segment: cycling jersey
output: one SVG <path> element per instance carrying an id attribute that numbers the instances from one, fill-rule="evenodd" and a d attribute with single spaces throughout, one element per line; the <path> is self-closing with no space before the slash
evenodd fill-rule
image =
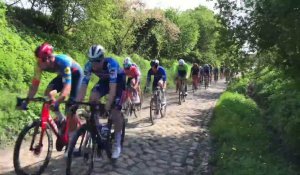
<path id="1" fill-rule="evenodd" d="M 207 64 L 203 66 L 203 68 L 204 74 L 209 75 L 210 73 L 210 68 Z"/>
<path id="2" fill-rule="evenodd" d="M 198 75 L 200 70 L 198 66 L 193 66 L 191 69 L 192 76 L 193 75 Z"/>
<path id="3" fill-rule="evenodd" d="M 43 71 L 51 72 L 55 72 L 58 73 L 59 76 L 62 77 L 62 82 L 65 84 L 71 84 L 72 80 L 72 72 L 74 72 L 80 70 L 81 72 L 81 66 L 70 57 L 66 55 L 62 54 L 58 54 L 60 55 L 55 55 L 55 59 L 54 64 L 56 65 L 52 68 L 47 68 L 42 70 L 38 65 L 38 63 L 36 66 L 34 75 L 33 84 L 38 84 L 41 78 L 41 75 Z"/>
<path id="4" fill-rule="evenodd" d="M 138 80 L 140 80 L 140 78 L 141 74 L 139 69 L 137 65 L 136 64 L 132 64 L 129 69 L 124 69 L 124 71 L 127 77 L 128 76 L 130 78 L 134 78 Z"/>
<path id="5" fill-rule="evenodd" d="M 164 68 L 160 66 L 159 65 L 156 72 L 154 72 L 151 67 L 149 70 L 147 76 L 147 82 L 150 82 L 151 80 L 151 75 L 155 76 L 154 77 L 153 83 L 153 87 L 156 87 L 157 86 L 159 81 L 161 80 L 166 81 L 167 79 L 167 77 L 166 72 Z"/>
<path id="6" fill-rule="evenodd" d="M 218 74 L 219 70 L 216 66 L 213 71 L 215 73 L 213 74 Z"/>
<path id="7" fill-rule="evenodd" d="M 121 99 L 123 91 L 125 90 L 126 80 L 126 76 L 124 72 L 121 68 L 116 60 L 112 58 L 104 58 L 103 66 L 101 70 L 94 70 L 92 67 L 92 62 L 88 61 L 85 66 L 84 74 L 84 78 L 82 83 L 87 85 L 88 84 L 92 74 L 93 73 L 100 78 L 97 84 L 93 87 L 92 92 L 96 92 L 99 93 L 100 97 L 102 97 L 109 93 L 109 83 L 113 83 L 117 84 L 117 90 L 115 98 L 115 104 L 118 109 L 121 110 L 122 103 L 120 99 Z"/>
<path id="8" fill-rule="evenodd" d="M 125 73 L 123 71 L 120 67 L 117 61 L 112 58 L 105 58 L 102 70 L 93 70 L 92 67 L 92 62 L 88 61 L 85 66 L 84 72 L 84 76 L 83 83 L 87 85 L 88 84 L 92 74 L 93 73 L 101 79 L 101 80 L 110 82 L 111 83 L 117 83 L 117 77 L 119 76 L 123 76 L 121 75 Z"/>
<path id="9" fill-rule="evenodd" d="M 188 67 L 187 64 L 185 64 L 181 66 L 179 65 L 178 64 L 176 71 L 178 76 L 181 77 L 185 77 L 186 79 L 188 71 Z"/>

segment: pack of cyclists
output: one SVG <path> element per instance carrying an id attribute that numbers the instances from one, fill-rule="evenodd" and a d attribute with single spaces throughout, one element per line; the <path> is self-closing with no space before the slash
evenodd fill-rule
<path id="1" fill-rule="evenodd" d="M 140 103 L 141 87 L 141 72 L 138 66 L 127 56 L 123 61 L 123 65 L 120 65 L 115 58 L 106 56 L 104 47 L 100 45 L 92 45 L 88 50 L 86 63 L 84 69 L 74 60 L 70 56 L 63 54 L 54 54 L 52 45 L 48 43 L 43 43 L 35 49 L 36 65 L 31 85 L 27 97 L 29 99 L 33 98 L 37 92 L 43 72 L 50 72 L 58 75 L 50 82 L 45 91 L 45 95 L 49 97 L 52 101 L 51 106 L 57 117 L 58 126 L 62 126 L 65 121 L 65 117 L 58 107 L 60 103 L 68 99 L 69 102 L 65 113 L 67 117 L 71 118 L 68 127 L 69 144 L 71 142 L 77 128 L 78 119 L 73 111 L 68 109 L 72 107 L 72 102 L 83 101 L 86 94 L 92 74 L 99 78 L 98 82 L 91 89 L 89 100 L 90 103 L 98 103 L 101 98 L 107 95 L 107 100 L 105 105 L 105 109 L 110 111 L 112 122 L 114 126 L 114 141 L 113 145 L 112 158 L 119 158 L 121 151 L 121 142 L 122 126 L 124 118 L 121 112 L 123 100 L 124 92 L 129 89 L 132 94 L 132 101 L 135 103 Z M 152 87 L 152 92 L 157 87 L 161 88 L 163 95 L 162 105 L 166 103 L 167 74 L 165 68 L 160 65 L 158 59 L 150 61 L 150 68 L 147 73 L 146 91 Z M 194 88 L 198 89 L 199 85 L 205 81 L 211 82 L 214 74 L 214 80 L 217 81 L 220 73 L 222 78 L 224 69 L 222 66 L 221 71 L 216 67 L 213 68 L 211 64 L 205 64 L 200 66 L 195 62 L 190 71 L 190 77 L 192 80 Z M 183 59 L 179 59 L 176 69 L 176 92 L 182 80 L 185 85 L 184 89 L 187 96 L 187 94 L 188 66 Z M 61 150 L 66 145 L 56 142 L 57 150 Z M 24 101 L 21 108 L 26 109 L 29 101 Z M 60 92 L 59 96 L 55 97 L 54 92 Z M 150 84 L 151 80 L 151 76 L 153 76 L 152 86 Z"/>

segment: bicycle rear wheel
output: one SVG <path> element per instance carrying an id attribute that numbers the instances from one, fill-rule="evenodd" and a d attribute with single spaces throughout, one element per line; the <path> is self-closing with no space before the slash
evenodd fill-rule
<path id="1" fill-rule="evenodd" d="M 97 145 L 93 139 L 92 138 L 92 133 L 87 129 L 87 125 L 83 124 L 79 130 L 77 130 L 75 135 L 70 145 L 69 146 L 67 162 L 66 170 L 66 174 L 69 175 L 77 175 L 75 174 L 82 175 L 89 175 L 92 173 L 94 165 L 94 160 L 95 156 L 97 153 L 96 145 Z M 83 139 L 82 141 L 80 140 Z"/>
<path id="2" fill-rule="evenodd" d="M 16 174 L 21 175 L 38 174 L 42 174 L 48 165 L 51 157 L 53 147 L 53 143 L 52 136 L 49 130 L 47 128 L 42 140 L 43 146 L 41 147 L 37 145 L 39 145 L 39 141 L 41 137 L 41 122 L 38 120 L 27 126 L 25 126 L 19 135 L 16 142 L 14 149 L 13 161 Z"/>

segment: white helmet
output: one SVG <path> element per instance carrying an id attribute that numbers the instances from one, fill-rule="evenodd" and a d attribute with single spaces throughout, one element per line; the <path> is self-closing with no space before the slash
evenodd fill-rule
<path id="1" fill-rule="evenodd" d="M 155 59 L 156 60 L 151 60 L 150 63 L 151 68 L 153 66 L 158 66 L 159 64 L 159 60 Z"/>
<path id="2" fill-rule="evenodd" d="M 103 56 L 105 51 L 103 46 L 99 45 L 94 45 L 90 47 L 88 53 L 88 57 L 91 59 L 98 59 Z"/>
<path id="3" fill-rule="evenodd" d="M 186 62 L 182 59 L 181 59 L 178 61 L 179 65 L 184 65 L 185 63 Z"/>
<path id="4" fill-rule="evenodd" d="M 132 66 L 132 62 L 130 58 L 131 57 L 126 57 L 124 60 L 123 64 L 124 68 L 130 68 L 131 64 Z"/>

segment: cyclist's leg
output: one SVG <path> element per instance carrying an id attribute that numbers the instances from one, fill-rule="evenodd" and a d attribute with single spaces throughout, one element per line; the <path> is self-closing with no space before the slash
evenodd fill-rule
<path id="1" fill-rule="evenodd" d="M 125 75 L 121 74 L 123 75 L 118 75 L 117 79 L 117 83 L 116 96 L 114 104 L 111 112 L 111 116 L 112 122 L 114 125 L 115 137 L 115 141 L 113 149 L 112 158 L 117 158 L 120 156 L 121 150 L 121 143 L 122 135 L 123 121 L 124 119 L 121 112 L 122 106 L 122 101 L 120 100 L 122 97 L 123 92 L 124 94 L 126 79 Z"/>
<path id="2" fill-rule="evenodd" d="M 77 116 L 75 114 L 77 113 L 69 111 L 70 104 L 67 104 L 66 107 L 66 112 L 65 112 L 67 116 L 69 124 L 67 126 L 69 127 L 67 128 L 69 139 L 69 146 L 74 136 L 77 129 L 78 122 L 79 120 Z M 72 79 L 71 90 L 69 100 L 70 103 L 74 102 L 79 91 L 83 77 L 83 72 L 79 70 L 77 71 L 72 73 Z"/>
<path id="3" fill-rule="evenodd" d="M 140 103 L 140 98 L 138 92 L 138 83 L 136 79 L 134 78 L 133 77 L 130 81 L 131 88 L 132 90 L 133 98 L 133 102 L 137 104 Z"/>
<path id="4" fill-rule="evenodd" d="M 51 94 L 53 94 L 54 91 L 61 92 L 62 88 L 63 90 L 63 86 L 62 77 L 60 76 L 58 76 L 54 78 L 48 85 L 44 93 L 45 96 L 47 96 L 52 99 L 53 98 Z M 65 118 L 64 114 L 59 110 L 59 107 L 57 111 L 56 109 L 54 112 L 58 120 L 58 123 L 61 123 Z"/>
<path id="5" fill-rule="evenodd" d="M 91 103 L 95 103 L 95 104 L 99 103 L 99 100 L 109 92 L 109 83 L 108 81 L 100 80 L 99 81 L 93 88 L 92 88 L 90 97 L 89 102 Z M 96 125 L 99 125 L 99 119 L 98 117 L 100 116 L 96 116 Z"/>
<path id="6" fill-rule="evenodd" d="M 166 99 L 165 90 L 164 91 L 165 87 L 163 87 L 163 81 L 161 78 L 157 83 L 156 87 L 158 85 L 162 90 L 162 103 L 165 104 L 166 103 Z"/>
<path id="7" fill-rule="evenodd" d="M 186 77 L 183 77 L 182 79 L 185 86 L 184 89 L 185 87 L 185 95 L 187 95 L 187 81 Z"/>

